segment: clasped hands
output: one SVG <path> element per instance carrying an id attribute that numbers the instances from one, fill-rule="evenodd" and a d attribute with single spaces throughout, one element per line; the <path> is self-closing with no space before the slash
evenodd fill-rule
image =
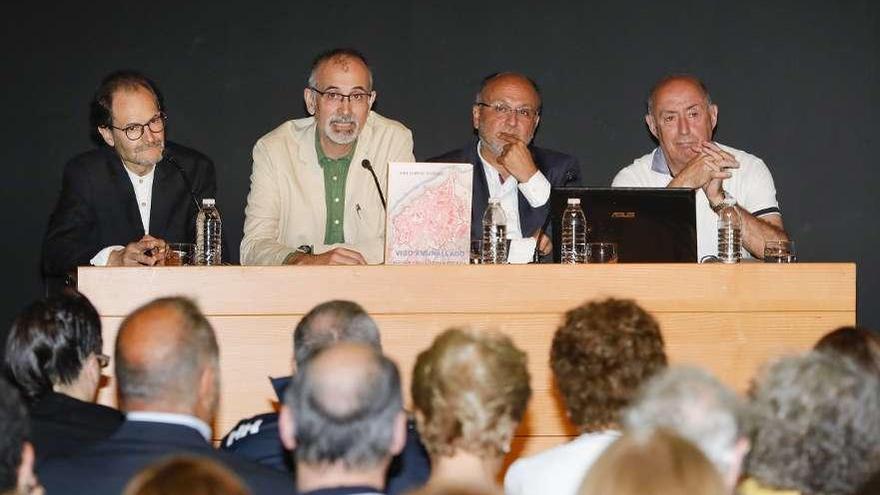
<path id="1" fill-rule="evenodd" d="M 682 187 L 688 187 L 693 189 L 702 188 L 711 204 L 717 204 L 723 199 L 722 186 L 724 180 L 733 176 L 729 169 L 738 169 L 740 165 L 732 154 L 724 150 L 713 142 L 704 142 L 690 148 L 696 155 L 675 177 L 669 186 Z"/>
<path id="2" fill-rule="evenodd" d="M 120 250 L 118 249 L 112 252 L 109 256 L 107 266 L 149 266 L 164 265 L 167 249 L 167 244 L 164 240 L 147 235 L 145 235 L 138 241 L 130 243 Z"/>

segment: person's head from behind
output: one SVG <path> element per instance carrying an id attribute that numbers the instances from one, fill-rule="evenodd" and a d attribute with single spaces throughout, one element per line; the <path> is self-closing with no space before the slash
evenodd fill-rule
<path id="1" fill-rule="evenodd" d="M 605 450 L 589 470 L 579 490 L 578 495 L 679 495 L 683 494 L 704 495 L 726 495 L 728 491 L 715 468 L 696 446 L 669 431 L 661 430 L 638 430 L 626 433 Z"/>
<path id="2" fill-rule="evenodd" d="M 516 347 L 504 334 L 452 328 L 440 334 L 428 349 L 419 354 L 414 368 L 411 389 L 419 431 L 423 442 L 432 458 L 447 457 L 463 452 L 499 462 L 508 450 L 515 431 L 524 414 L 531 393 L 525 353 Z"/>
<path id="3" fill-rule="evenodd" d="M 251 495 L 243 481 L 234 473 L 220 463 L 209 458 L 191 455 L 179 455 L 157 462 L 138 473 L 126 486 L 122 495 Z"/>
<path id="4" fill-rule="evenodd" d="M 0 493 L 8 494 L 24 495 L 29 493 L 38 486 L 33 470 L 35 455 L 34 451 L 28 440 L 28 420 L 26 411 L 18 391 L 4 378 L 0 376 Z"/>
<path id="5" fill-rule="evenodd" d="M 805 495 L 818 494 L 831 495 L 852 493 L 880 466 L 880 380 L 848 359 L 821 352 L 812 353 L 784 358 L 772 364 L 759 375 L 752 390 L 755 421 L 751 450 L 747 462 L 746 472 L 760 484 L 774 489 L 795 490 Z"/>
<path id="6" fill-rule="evenodd" d="M 610 299 L 589 302 L 567 312 L 563 323 L 555 333 L 551 349 L 550 363 L 570 419 L 583 433 L 617 427 L 620 413 L 629 403 L 644 382 L 666 366 L 667 362 L 659 326 L 653 317 L 632 300 Z"/>
<path id="7" fill-rule="evenodd" d="M 312 483 L 333 486 L 336 481 L 329 476 L 312 476 L 319 472 L 346 472 L 346 480 L 356 475 L 375 480 L 379 488 L 384 482 L 384 474 L 392 457 L 402 451 L 406 434 L 399 373 L 395 364 L 370 345 L 351 342 L 340 342 L 315 352 L 306 359 L 286 389 L 280 419 L 279 430 L 282 442 L 287 449 L 295 450 L 297 469 L 297 481 L 301 490 L 317 488 Z"/>
<path id="8" fill-rule="evenodd" d="M 219 348 L 211 325 L 193 302 L 183 297 L 170 297 L 155 300 L 135 310 L 120 325 L 115 348 L 115 368 L 121 409 L 127 411 L 135 410 L 178 413 L 192 415 L 210 424 L 216 411 L 219 397 Z"/>
<path id="9" fill-rule="evenodd" d="M 32 303 L 17 316 L 7 337 L 6 348 L 6 364 L 11 376 L 27 399 L 33 401 L 48 393 L 55 391 L 86 401 L 94 401 L 100 381 L 101 368 L 107 364 L 108 357 L 102 353 L 101 324 L 96 310 L 86 298 L 78 295 L 62 295 Z"/>
<path id="10" fill-rule="evenodd" d="M 294 331 L 294 358 L 295 364 L 298 368 L 305 360 L 319 349 L 338 342 L 359 342 L 370 346 L 381 352 L 380 334 L 377 325 L 361 306 L 351 301 L 334 300 L 317 305 L 306 314 L 297 325 Z"/>
<path id="11" fill-rule="evenodd" d="M 865 328 L 848 326 L 838 328 L 822 337 L 813 348 L 821 352 L 828 352 L 848 357 L 867 370 L 876 375 L 880 376 L 880 334 Z"/>
<path id="12" fill-rule="evenodd" d="M 747 427 L 746 406 L 735 393 L 705 371 L 696 368 L 679 366 L 670 368 L 659 373 L 645 384 L 623 416 L 624 428 L 631 431 L 662 428 L 667 428 L 697 446 L 716 467 L 728 487 L 733 490 L 738 480 L 743 458 L 749 447 Z"/>

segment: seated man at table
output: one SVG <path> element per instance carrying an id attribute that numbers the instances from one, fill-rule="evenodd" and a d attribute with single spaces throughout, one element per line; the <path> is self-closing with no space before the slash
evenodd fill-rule
<path id="1" fill-rule="evenodd" d="M 384 261 L 385 212 L 384 191 L 389 161 L 414 162 L 412 134 L 406 127 L 371 110 L 376 98 L 371 71 L 363 55 L 354 50 L 336 49 L 320 55 L 315 60 L 304 94 L 305 104 L 311 117 L 288 121 L 258 140 L 253 150 L 253 169 L 245 213 L 244 234 L 241 244 L 241 262 L 245 265 L 317 264 L 378 264 Z"/>
<path id="2" fill-rule="evenodd" d="M 108 75 L 102 82 L 91 105 L 91 119 L 105 146 L 76 156 L 65 166 L 60 196 L 48 224 L 43 246 L 43 272 L 49 276 L 63 276 L 83 265 L 133 266 L 154 265 L 164 261 L 166 242 L 193 242 L 198 208 L 194 198 L 215 198 L 216 188 L 214 165 L 208 157 L 196 151 L 165 140 L 166 117 L 161 94 L 153 82 L 139 72 L 121 71 Z"/>
<path id="3" fill-rule="evenodd" d="M 717 254 L 717 214 L 722 207 L 724 198 L 734 198 L 742 220 L 742 245 L 754 257 L 763 258 L 764 240 L 787 239 L 771 173 L 761 159 L 748 153 L 723 145 L 712 140 L 718 117 L 718 106 L 712 102 L 707 87 L 702 81 L 691 75 L 673 75 L 665 77 L 655 84 L 648 97 L 645 120 L 650 131 L 659 143 L 659 147 L 622 169 L 613 180 L 612 187 L 684 187 L 696 190 L 697 247 L 698 259 Z"/>
<path id="4" fill-rule="evenodd" d="M 538 252 L 544 256 L 552 251 L 549 235 L 539 235 L 549 213 L 549 197 L 552 186 L 576 185 L 580 171 L 577 159 L 567 154 L 534 146 L 532 142 L 541 117 L 542 101 L 539 89 L 536 83 L 522 74 L 505 72 L 490 75 L 484 79 L 472 108 L 472 123 L 477 135 L 467 146 L 428 160 L 435 162 L 470 163 L 474 165 L 471 232 L 471 240 L 482 239 L 482 219 L 490 198 L 499 198 L 507 219 L 507 238 L 535 237 L 539 239 Z"/>

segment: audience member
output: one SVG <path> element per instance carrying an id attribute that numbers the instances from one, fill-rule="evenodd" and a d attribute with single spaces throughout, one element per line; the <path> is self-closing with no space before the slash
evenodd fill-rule
<path id="1" fill-rule="evenodd" d="M 754 384 L 753 398 L 756 426 L 746 468 L 749 478 L 741 485 L 740 492 L 745 495 L 772 493 L 798 493 L 804 495 L 840 495 L 852 493 L 874 472 L 880 468 L 880 381 L 876 376 L 863 370 L 850 360 L 819 352 L 781 359 L 762 372 Z"/>
<path id="2" fill-rule="evenodd" d="M 708 373 L 700 369 L 688 367 L 672 367 L 660 373 L 648 381 L 623 416 L 624 428 L 632 431 L 646 429 L 666 428 L 697 446 L 718 470 L 730 492 L 734 491 L 739 478 L 743 459 L 749 448 L 746 407 L 736 394 Z"/>
<path id="3" fill-rule="evenodd" d="M 823 352 L 829 352 L 848 357 L 864 368 L 880 377 L 880 334 L 864 328 L 859 327 L 845 326 L 828 333 L 817 342 L 814 349 Z"/>
<path id="4" fill-rule="evenodd" d="M 94 403 L 101 379 L 101 369 L 109 363 L 109 357 L 102 353 L 103 344 L 99 316 L 88 300 L 82 296 L 65 294 L 32 303 L 21 312 L 14 322 L 6 342 L 6 363 L 10 373 L 28 400 L 31 430 L 31 440 L 36 449 L 38 465 L 46 458 L 75 451 L 94 441 L 108 437 L 122 424 L 123 416 L 118 410 Z"/>
<path id="5" fill-rule="evenodd" d="M 130 481 L 122 495 L 251 495 L 249 491 L 244 484 L 236 475 L 221 464 L 209 458 L 189 455 L 179 455 L 157 463 L 146 468 Z"/>
<path id="6" fill-rule="evenodd" d="M 697 447 L 669 431 L 642 429 L 628 432 L 612 444 L 596 461 L 587 474 L 578 492 L 579 495 L 726 495 L 728 491 L 716 469 Z"/>
<path id="7" fill-rule="evenodd" d="M 450 329 L 439 335 L 428 349 L 419 354 L 413 371 L 412 392 L 418 427 L 431 458 L 432 472 L 426 487 L 426 493 L 444 493 L 448 490 L 480 491 L 500 493 L 501 489 L 496 480 L 518 425 L 522 419 L 531 393 L 525 353 L 518 349 L 506 335 L 458 329 Z"/>
<path id="8" fill-rule="evenodd" d="M 161 457 L 177 453 L 193 453 L 219 460 L 235 471 L 256 494 L 275 494 L 290 491 L 292 483 L 280 473 L 224 453 L 215 451 L 210 444 L 212 432 L 210 426 L 216 412 L 220 390 L 219 351 L 212 327 L 193 302 L 184 298 L 175 297 L 155 300 L 137 309 L 120 324 L 115 349 L 115 370 L 120 408 L 126 412 L 126 420 L 112 436 L 78 452 L 75 456 L 47 460 L 38 472 L 50 493 L 86 494 L 95 495 L 120 493 L 133 475 Z"/>
<path id="9" fill-rule="evenodd" d="M 337 342 L 356 342 L 366 344 L 381 352 L 380 334 L 375 322 L 358 304 L 348 301 L 335 300 L 320 304 L 308 312 L 296 326 L 293 338 L 293 370 L 303 366 L 306 359 L 318 350 Z M 291 453 L 284 448 L 278 433 L 278 414 L 273 412 L 240 421 L 221 441 L 221 449 L 250 459 L 278 470 L 290 473 L 294 476 Z M 401 494 L 422 486 L 430 475 L 430 463 L 412 420 L 408 420 L 406 444 L 402 452 L 394 457 L 387 473 L 386 490 L 389 495 Z M 272 379 L 279 401 L 283 401 L 284 389 L 292 377 Z"/>
<path id="10" fill-rule="evenodd" d="M 406 433 L 406 418 L 403 409 L 399 374 L 395 364 L 370 345 L 350 342 L 341 342 L 310 355 L 297 371 L 286 391 L 279 424 L 281 438 L 287 448 L 294 449 L 297 473 L 296 486 L 301 495 L 357 493 L 370 494 L 384 493 L 386 473 L 392 458 L 403 449 Z"/>
<path id="11" fill-rule="evenodd" d="M 607 446 L 619 437 L 619 416 L 645 381 L 665 367 L 667 362 L 659 326 L 653 317 L 632 301 L 613 299 L 590 302 L 567 312 L 562 326 L 557 330 L 552 343 L 550 363 L 569 418 L 582 434 L 571 442 L 516 461 L 511 466 L 505 478 L 505 492 L 509 495 L 527 495 L 539 493 L 574 494 L 588 468 Z"/>
<path id="12" fill-rule="evenodd" d="M 0 493 L 7 495 L 41 495 L 43 491 L 34 474 L 34 467 L 35 457 L 34 450 L 28 439 L 28 422 L 27 415 L 19 394 L 4 378 L 0 377 Z"/>

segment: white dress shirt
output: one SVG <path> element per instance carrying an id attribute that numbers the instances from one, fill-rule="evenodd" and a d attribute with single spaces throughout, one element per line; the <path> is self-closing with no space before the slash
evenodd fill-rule
<path id="1" fill-rule="evenodd" d="M 139 176 L 131 171 L 126 167 L 124 167 L 133 187 L 145 234 L 149 234 L 149 229 L 152 194 L 152 188 L 155 171 L 155 164 L 145 176 Z M 96 266 L 106 266 L 108 262 L 111 253 L 118 250 L 124 249 L 124 246 L 118 245 L 105 247 L 100 251 L 90 260 L 90 264 Z"/>

